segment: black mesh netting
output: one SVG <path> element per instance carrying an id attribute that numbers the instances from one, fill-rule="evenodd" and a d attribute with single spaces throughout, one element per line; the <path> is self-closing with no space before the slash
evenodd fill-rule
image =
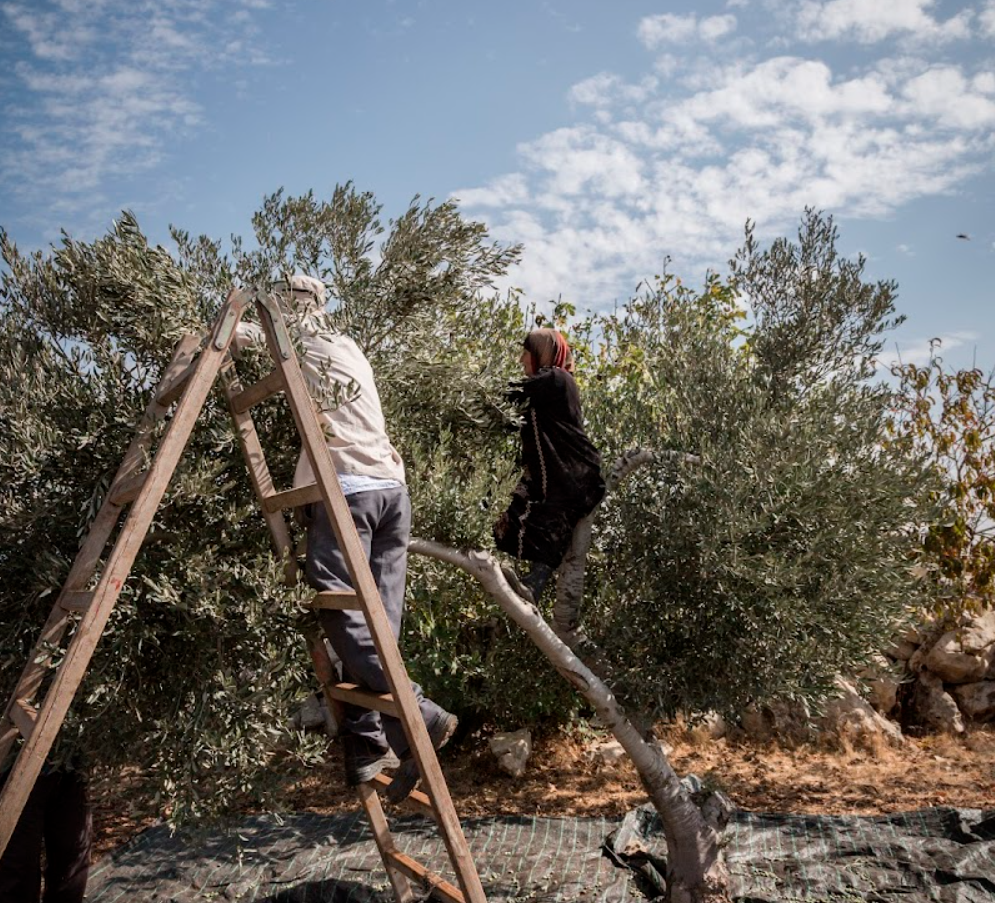
<path id="1" fill-rule="evenodd" d="M 992 903 L 995 899 L 995 811 L 942 808 L 882 817 L 796 816 L 735 812 L 726 833 L 725 848 L 734 898 L 741 901 L 892 901 L 904 903 Z M 87 900 L 91 903 L 123 903 L 130 900 L 185 901 L 253 901 L 265 903 L 389 903 L 393 897 L 363 814 L 342 816 L 296 815 L 283 818 L 252 817 L 225 834 L 171 835 L 164 826 L 150 829 L 93 867 Z M 643 807 L 618 820 L 509 817 L 464 820 L 464 828 L 489 901 L 599 901 L 607 903 L 642 900 L 659 893 L 667 851 L 655 812 Z M 451 880 L 447 858 L 433 826 L 421 819 L 403 818 L 392 823 L 398 847 Z"/>

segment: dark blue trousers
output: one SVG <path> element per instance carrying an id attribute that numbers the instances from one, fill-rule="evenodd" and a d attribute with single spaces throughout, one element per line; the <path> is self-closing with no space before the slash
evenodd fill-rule
<path id="1" fill-rule="evenodd" d="M 404 606 L 407 553 L 411 521 L 410 499 L 405 487 L 392 489 L 363 491 L 346 497 L 395 639 L 399 638 Z M 322 610 L 319 614 L 323 630 L 343 665 L 343 679 L 377 693 L 386 693 L 390 691 L 364 616 L 361 612 Z M 352 589 L 350 576 L 324 507 L 321 503 L 308 506 L 307 579 L 318 590 Z M 402 758 L 408 753 L 409 744 L 398 719 L 346 704 L 343 730 L 363 738 L 386 752 L 387 744 Z M 429 731 L 446 712 L 425 696 L 418 684 L 412 684 L 421 712 Z"/>

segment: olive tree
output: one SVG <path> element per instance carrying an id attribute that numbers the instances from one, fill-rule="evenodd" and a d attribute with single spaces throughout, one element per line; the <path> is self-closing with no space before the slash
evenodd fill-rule
<path id="1" fill-rule="evenodd" d="M 397 221 L 383 222 L 376 200 L 346 184 L 326 199 L 272 195 L 254 218 L 251 251 L 236 238 L 225 256 L 219 242 L 173 230 L 173 250 L 150 245 L 132 215 L 124 213 L 106 236 L 87 243 L 67 236 L 47 251 L 23 255 L 5 232 L 0 237 L 4 265 L 0 290 L 0 686 L 9 693 L 126 448 L 142 411 L 180 335 L 206 329 L 234 281 L 250 284 L 303 269 L 327 279 L 341 301 L 334 315 L 363 342 L 392 397 L 402 400 L 406 381 L 417 368 L 435 369 L 441 381 L 431 406 L 411 400 L 411 437 L 427 424 L 443 423 L 464 449 L 473 445 L 464 425 L 480 430 L 508 415 L 485 399 L 499 398 L 505 375 L 463 373 L 457 332 L 475 308 L 480 291 L 514 261 L 519 251 L 490 243 L 482 226 L 462 220 L 453 204 L 415 201 Z M 314 683 L 301 637 L 301 588 L 286 589 L 221 396 L 211 395 L 71 710 L 55 757 L 78 751 L 94 766 L 133 766 L 176 819 L 197 818 L 265 796 L 281 778 L 273 756 L 290 754 L 308 764 L 325 751 L 316 738 L 286 736 L 289 716 Z M 277 400 L 253 411 L 277 482 L 289 487 L 299 444 L 285 407 Z M 447 324 L 453 355 L 439 361 L 443 347 L 425 338 L 430 323 L 435 331 Z M 495 329 L 512 322 L 496 312 Z"/>
<path id="2" fill-rule="evenodd" d="M 608 495 L 599 510 L 579 525 L 559 575 L 557 597 L 547 618 L 509 589 L 492 555 L 447 547 L 445 523 L 433 524 L 439 535 L 415 542 L 415 549 L 473 575 L 544 651 L 567 682 L 581 692 L 628 751 L 661 817 L 668 843 L 668 890 L 672 900 L 702 900 L 723 896 L 726 886 L 719 839 L 723 813 L 706 797 L 697 811 L 651 735 L 657 718 L 716 710 L 734 716 L 746 706 L 780 698 L 824 699 L 837 674 L 851 672 L 870 657 L 919 604 L 928 588 L 916 576 L 921 525 L 929 519 L 932 476 L 923 454 L 891 429 L 897 394 L 876 376 L 875 361 L 887 331 L 897 324 L 894 284 L 865 282 L 862 259 L 850 260 L 837 252 L 837 233 L 831 219 L 807 210 L 796 238 L 760 247 L 750 226 L 725 280 L 711 274 L 698 292 L 665 273 L 618 311 L 572 325 L 588 425 L 611 466 Z M 521 674 L 505 691 L 542 699 L 538 683 Z"/>
<path id="3" fill-rule="evenodd" d="M 2 668 L 8 686 L 92 516 L 143 402 L 181 332 L 204 328 L 228 286 L 300 270 L 322 277 L 338 300 L 329 315 L 365 348 L 376 370 L 392 438 L 406 460 L 415 516 L 404 654 L 413 673 L 440 702 L 497 722 L 564 716 L 582 704 L 598 712 L 629 752 L 664 822 L 671 851 L 668 880 L 673 899 L 703 900 L 726 893 L 720 842 L 721 814 L 694 806 L 652 735 L 653 721 L 676 712 L 726 711 L 779 696 L 820 696 L 836 673 L 860 663 L 895 627 L 920 588 L 911 575 L 929 472 L 908 441 L 885 434 L 893 393 L 872 379 L 872 360 L 895 317 L 893 284 L 864 282 L 863 263 L 839 256 L 832 221 L 809 211 L 797 237 L 761 249 L 750 230 L 725 279 L 713 274 L 697 292 L 664 273 L 618 311 L 560 323 L 572 335 L 588 425 L 609 469 L 610 494 L 578 530 L 559 577 L 553 610 L 541 611 L 512 592 L 491 552 L 490 527 L 515 483 L 516 421 L 505 394 L 528 321 L 516 293 L 498 296 L 487 287 L 515 261 L 520 250 L 493 244 L 480 224 L 464 221 L 453 204 L 415 201 L 402 217 L 383 225 L 375 199 L 346 185 L 326 200 L 274 194 L 254 218 L 252 248 L 235 238 L 226 256 L 219 243 L 173 230 L 175 251 L 150 246 L 130 215 L 92 244 L 66 238 L 49 253 L 24 256 L 3 236 L 0 433 Z M 306 658 L 296 643 L 295 591 L 283 588 L 222 404 L 213 397 L 83 687 L 66 735 L 99 762 L 137 764 L 181 816 L 212 812 L 266 788 L 273 755 L 285 748 L 288 709 L 309 685 Z M 288 483 L 298 442 L 278 402 L 256 416 L 276 477 Z M 305 762 L 321 751 L 303 736 L 290 749 Z M 525 645 L 504 612 L 534 641 Z"/>

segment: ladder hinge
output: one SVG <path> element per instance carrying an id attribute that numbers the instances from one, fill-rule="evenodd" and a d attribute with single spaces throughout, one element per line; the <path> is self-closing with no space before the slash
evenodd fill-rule
<path id="1" fill-rule="evenodd" d="M 218 329 L 214 342 L 214 347 L 218 350 L 224 349 L 230 341 L 240 309 L 232 305 L 226 311 L 223 319 Z"/>
<path id="2" fill-rule="evenodd" d="M 289 360 L 292 354 L 289 338 L 278 303 L 273 294 L 258 294 L 257 303 L 265 310 L 269 317 L 280 355 L 283 360 Z"/>

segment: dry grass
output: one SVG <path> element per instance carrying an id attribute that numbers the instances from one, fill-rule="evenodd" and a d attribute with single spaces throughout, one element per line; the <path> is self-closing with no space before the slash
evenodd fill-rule
<path id="1" fill-rule="evenodd" d="M 960 738 L 940 736 L 909 740 L 905 749 L 893 749 L 883 744 L 875 748 L 792 746 L 711 739 L 701 730 L 670 729 L 664 737 L 672 747 L 671 762 L 679 774 L 695 773 L 710 787 L 721 789 L 741 808 L 769 813 L 882 814 L 938 806 L 995 808 L 995 729 L 978 730 Z M 547 816 L 617 816 L 647 801 L 635 772 L 626 759 L 614 765 L 601 764 L 591 753 L 592 744 L 609 739 L 559 735 L 538 739 L 526 774 L 517 780 L 499 771 L 483 736 L 471 736 L 441 758 L 457 811 L 467 817 L 519 814 Z M 131 792 L 121 793 L 122 775 L 102 775 L 94 783 L 95 813 L 99 854 L 109 851 L 157 819 Z M 288 811 L 351 812 L 357 804 L 345 785 L 337 752 L 333 749 L 329 763 L 287 784 L 285 806 Z"/>

